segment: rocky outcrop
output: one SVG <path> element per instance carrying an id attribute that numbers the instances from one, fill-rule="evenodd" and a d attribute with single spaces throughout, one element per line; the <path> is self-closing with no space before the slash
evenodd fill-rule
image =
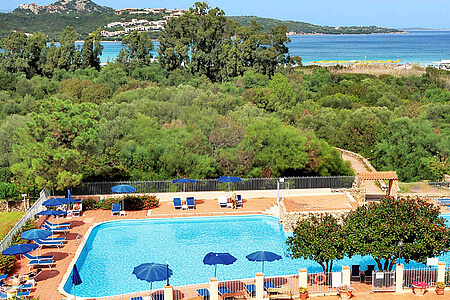
<path id="1" fill-rule="evenodd" d="M 27 4 L 21 4 L 18 9 L 20 10 L 29 11 L 35 14 L 48 13 L 80 13 L 103 12 L 112 12 L 113 10 L 112 8 L 98 5 L 90 0 L 59 0 L 47 6 L 40 6 L 35 3 Z"/>

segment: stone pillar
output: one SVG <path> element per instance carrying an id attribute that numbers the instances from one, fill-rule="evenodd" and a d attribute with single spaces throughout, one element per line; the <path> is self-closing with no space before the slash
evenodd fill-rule
<path id="1" fill-rule="evenodd" d="M 437 279 L 437 281 L 444 282 L 445 282 L 445 275 L 446 263 L 444 262 L 438 262 Z"/>
<path id="2" fill-rule="evenodd" d="M 211 278 L 209 281 L 210 285 L 209 286 L 210 300 L 219 300 L 218 291 L 218 282 L 217 278 Z"/>
<path id="3" fill-rule="evenodd" d="M 256 278 L 255 280 L 256 294 L 256 300 L 263 300 L 264 296 L 264 277 L 263 273 L 259 273 L 261 272 L 255 274 Z"/>
<path id="4" fill-rule="evenodd" d="M 165 285 L 164 288 L 164 300 L 173 300 L 173 287 L 170 285 Z"/>
<path id="5" fill-rule="evenodd" d="M 398 195 L 398 191 L 399 187 L 398 180 L 392 180 L 392 184 L 388 184 L 390 185 L 390 196 L 394 196 L 394 197 Z"/>
<path id="6" fill-rule="evenodd" d="M 306 287 L 308 286 L 307 277 L 307 269 L 300 269 L 299 272 L 299 287 Z"/>
<path id="7" fill-rule="evenodd" d="M 348 266 L 342 266 L 342 284 L 345 285 L 350 286 L 351 272 L 350 267 Z"/>
<path id="8" fill-rule="evenodd" d="M 396 265 L 395 284 L 395 292 L 397 293 L 401 293 L 403 290 L 403 274 L 404 268 L 403 264 L 398 264 Z"/>
<path id="9" fill-rule="evenodd" d="M 361 180 L 359 185 L 360 191 L 360 196 L 361 202 L 357 201 L 361 204 L 364 204 L 365 203 L 366 189 L 366 185 L 364 180 Z"/>

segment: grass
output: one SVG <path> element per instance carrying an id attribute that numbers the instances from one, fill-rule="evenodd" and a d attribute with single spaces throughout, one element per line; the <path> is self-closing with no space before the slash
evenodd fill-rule
<path id="1" fill-rule="evenodd" d="M 0 235 L 0 239 L 2 239 L 15 223 L 23 216 L 25 212 L 0 212 L 0 229 L 1 227 Z"/>

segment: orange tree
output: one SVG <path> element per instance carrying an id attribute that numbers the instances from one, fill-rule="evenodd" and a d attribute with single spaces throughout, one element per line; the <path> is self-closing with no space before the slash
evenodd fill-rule
<path id="1" fill-rule="evenodd" d="M 378 203 L 370 203 L 360 207 L 348 214 L 344 221 L 343 232 L 345 239 L 345 252 L 349 255 L 371 255 L 375 260 L 380 270 L 391 270 L 401 252 L 401 256 L 407 262 L 414 260 L 418 262 L 425 262 L 428 257 L 435 257 L 450 250 L 450 229 L 446 227 L 444 219 L 439 216 L 439 208 L 420 199 L 385 197 Z M 402 242 L 401 251 L 398 244 Z"/>
<path id="2" fill-rule="evenodd" d="M 289 237 L 287 241 L 288 247 L 288 255 L 292 258 L 301 258 L 313 260 L 320 264 L 324 272 L 331 272 L 332 270 L 333 260 L 344 258 L 344 239 L 342 235 L 342 225 L 337 218 L 329 214 L 324 214 L 318 215 L 310 214 L 308 217 L 299 221 L 294 229 L 293 236 Z"/>

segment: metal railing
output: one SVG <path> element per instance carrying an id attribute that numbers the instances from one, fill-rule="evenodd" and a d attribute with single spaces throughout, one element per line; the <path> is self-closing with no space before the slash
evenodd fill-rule
<path id="1" fill-rule="evenodd" d="M 95 182 L 85 183 L 81 186 L 71 188 L 71 193 L 78 195 L 91 195 L 112 194 L 111 187 L 120 184 L 128 184 L 136 187 L 138 193 L 163 193 L 180 192 L 184 191 L 189 192 L 220 191 L 228 191 L 230 188 L 234 190 L 276 190 L 278 178 L 243 178 L 241 182 L 233 183 L 221 183 L 216 179 L 201 179 L 196 182 L 184 184 L 176 183 L 172 183 L 172 181 L 126 181 L 104 182 Z M 354 176 L 333 176 L 329 177 L 294 177 L 284 178 L 284 183 L 280 183 L 280 188 L 287 189 L 304 189 L 327 188 L 351 188 L 354 180 Z M 56 191 L 52 191 L 53 195 L 63 195 L 63 192 Z"/>
<path id="2" fill-rule="evenodd" d="M 278 287 L 285 288 L 290 291 L 293 295 L 297 295 L 299 294 L 298 289 L 299 291 L 299 277 L 298 273 L 293 275 L 287 275 L 271 277 L 265 277 L 264 280 L 264 287 L 267 292 L 270 292 L 270 287 Z"/>
<path id="3" fill-rule="evenodd" d="M 308 273 L 307 275 L 308 289 L 309 293 L 328 293 L 337 292 L 337 288 L 342 285 L 342 272 L 330 272 L 326 273 L 320 272 L 322 273 Z"/>
<path id="4" fill-rule="evenodd" d="M 22 217 L 13 227 L 0 242 L 0 251 L 2 251 L 10 246 L 12 242 L 13 237 L 20 232 L 23 226 L 30 220 L 35 218 L 36 214 L 42 210 L 42 203 L 46 200 L 49 195 L 49 190 L 43 189 L 40 193 L 40 197 Z"/>
<path id="5" fill-rule="evenodd" d="M 395 291 L 395 283 L 396 275 L 395 270 L 390 270 L 392 271 L 373 271 L 372 276 L 372 291 L 374 292 L 378 292 Z"/>
<path id="6" fill-rule="evenodd" d="M 403 274 L 404 289 L 405 288 L 412 288 L 412 286 L 413 282 L 418 281 L 424 282 L 429 284 L 430 287 L 435 286 L 437 279 L 437 267 L 428 267 L 424 268 L 414 268 L 404 269 Z"/>
<path id="7" fill-rule="evenodd" d="M 399 183 L 399 193 L 409 194 L 413 194 L 440 195 L 450 195 L 450 182 L 428 182 L 424 182 L 406 183 Z"/>
<path id="8" fill-rule="evenodd" d="M 251 285 L 255 284 L 255 278 L 247 278 L 245 279 L 222 281 L 218 283 L 219 291 L 219 295 L 221 295 L 222 299 L 231 298 L 250 298 L 254 296 L 254 293 Z"/>

